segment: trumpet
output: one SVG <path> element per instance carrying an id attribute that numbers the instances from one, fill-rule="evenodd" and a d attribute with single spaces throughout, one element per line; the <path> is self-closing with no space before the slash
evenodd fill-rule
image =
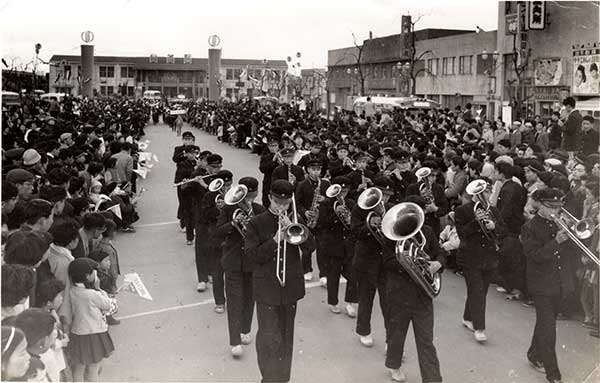
<path id="1" fill-rule="evenodd" d="M 224 199 L 225 204 L 231 206 L 238 205 L 239 207 L 232 213 L 232 224 L 244 239 L 246 235 L 247 225 L 252 217 L 253 215 L 252 206 L 250 203 L 248 209 L 246 209 L 240 204 L 246 197 L 248 193 L 248 188 L 244 185 L 237 185 L 226 192 Z"/>
<path id="2" fill-rule="evenodd" d="M 349 157 L 345 157 L 344 162 L 343 160 L 343 165 L 345 165 L 349 167 L 353 170 L 357 170 L 356 169 L 355 161 L 353 160 Z"/>
<path id="3" fill-rule="evenodd" d="M 584 240 L 589 239 L 597 228 L 591 219 L 585 219 L 579 220 L 575 217 L 563 207 L 560 215 L 551 215 L 552 218 L 559 227 L 566 232 L 569 237 L 582 251 L 588 258 L 598 266 L 600 266 L 600 260 L 593 251 L 582 242 Z M 567 222 L 568 219 L 571 222 Z"/>
<path id="4" fill-rule="evenodd" d="M 407 273 L 427 294 L 431 299 L 439 294 L 441 290 L 441 276 L 438 272 L 432 274 L 429 270 L 429 263 L 430 257 L 424 250 L 426 243 L 426 239 L 421 230 L 424 224 L 425 217 L 422 209 L 416 204 L 409 202 L 401 203 L 391 208 L 384 216 L 382 220 L 381 230 L 385 237 L 396 242 L 395 252 L 396 258 L 399 263 Z"/>
<path id="5" fill-rule="evenodd" d="M 305 242 L 308 238 L 309 230 L 305 225 L 298 223 L 295 195 L 292 195 L 292 223 L 284 227 L 283 224 L 284 218 L 287 217 L 287 212 L 281 210 L 277 212 L 278 220 L 277 243 L 278 243 L 276 261 L 276 277 L 281 286 L 285 286 L 286 280 L 287 248 L 287 244 L 299 246 Z M 283 249 L 280 244 L 283 238 Z"/>
<path id="6" fill-rule="evenodd" d="M 384 238 L 380 226 L 372 226 L 370 222 L 372 218 L 377 217 L 382 218 L 385 214 L 385 207 L 383 203 L 383 194 L 381 190 L 376 187 L 371 187 L 362 192 L 359 196 L 357 203 L 360 208 L 364 210 L 371 210 L 366 217 L 366 223 L 369 231 L 382 246 L 384 243 Z"/>
<path id="7" fill-rule="evenodd" d="M 214 176 L 212 175 L 205 175 L 203 176 L 197 176 L 190 179 L 185 179 L 177 183 L 173 184 L 173 187 L 177 187 L 185 184 L 197 181 L 201 179 L 205 179 L 206 178 Z"/>
<path id="8" fill-rule="evenodd" d="M 209 192 L 219 192 L 214 201 L 216 205 L 219 201 L 223 201 L 224 199 L 225 191 L 224 193 L 223 187 L 225 183 L 223 179 L 219 178 L 212 180 L 208 187 Z"/>
<path id="9" fill-rule="evenodd" d="M 474 205 L 473 210 L 482 232 L 487 239 L 493 241 L 497 251 L 499 247 L 495 233 L 487 228 L 487 224 L 490 222 L 496 223 L 497 219 L 495 218 L 491 209 L 491 205 L 484 199 L 483 193 L 488 189 L 488 184 L 485 180 L 480 179 L 472 181 L 468 184 L 465 190 L 467 193 L 473 197 Z"/>
<path id="10" fill-rule="evenodd" d="M 328 187 L 325 194 L 329 198 L 334 198 L 338 199 L 333 203 L 333 208 L 336 215 L 346 230 L 350 229 L 351 217 L 351 212 L 346 205 L 344 200 L 341 195 L 342 186 L 338 184 L 333 184 Z"/>

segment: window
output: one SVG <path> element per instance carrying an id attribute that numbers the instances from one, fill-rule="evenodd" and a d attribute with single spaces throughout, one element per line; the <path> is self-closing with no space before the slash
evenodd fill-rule
<path id="1" fill-rule="evenodd" d="M 233 69 L 227 69 L 226 72 L 226 80 L 233 80 Z"/>
<path id="2" fill-rule="evenodd" d="M 234 79 L 239 81 L 240 79 L 240 78 L 242 71 L 241 69 L 234 69 Z"/>
<path id="3" fill-rule="evenodd" d="M 114 87 L 112 86 L 107 86 L 107 95 L 109 95 L 109 96 L 113 94 L 114 94 Z"/>
<path id="4" fill-rule="evenodd" d="M 443 58 L 443 75 L 454 75 L 455 71 L 454 72 L 455 62 L 455 57 L 445 57 L 447 58 Z"/>
<path id="5" fill-rule="evenodd" d="M 114 76 L 114 66 L 101 66 L 99 67 L 100 71 L 100 77 L 103 78 L 113 78 Z"/>
<path id="6" fill-rule="evenodd" d="M 102 96 L 106 96 L 106 86 L 100 86 L 100 93 Z"/>
<path id="7" fill-rule="evenodd" d="M 170 55 L 167 55 L 166 59 L 166 63 L 169 64 L 175 64 L 175 58 L 173 54 L 168 54 Z"/>
<path id="8" fill-rule="evenodd" d="M 71 76 L 71 65 L 64 65 L 64 70 L 63 77 L 66 79 Z"/>
<path id="9" fill-rule="evenodd" d="M 134 87 L 132 86 L 128 86 L 127 89 L 127 96 L 129 97 L 133 97 L 135 95 L 134 91 Z"/>
<path id="10" fill-rule="evenodd" d="M 472 74 L 472 56 L 460 56 L 459 59 L 459 74 Z"/>
<path id="11" fill-rule="evenodd" d="M 121 78 L 134 78 L 134 69 L 130 67 L 121 67 Z"/>
<path id="12" fill-rule="evenodd" d="M 227 98 L 231 98 L 233 93 L 233 89 L 231 88 L 226 88 L 226 96 Z"/>
<path id="13" fill-rule="evenodd" d="M 428 69 L 429 75 L 433 76 L 437 76 L 438 74 L 439 59 L 435 58 L 437 59 L 429 59 L 428 62 Z"/>
<path id="14" fill-rule="evenodd" d="M 205 77 L 205 73 L 201 72 L 197 73 L 197 82 L 200 83 L 204 83 Z"/>

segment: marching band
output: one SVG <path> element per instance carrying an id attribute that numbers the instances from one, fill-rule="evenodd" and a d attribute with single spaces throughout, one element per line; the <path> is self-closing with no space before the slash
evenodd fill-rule
<path id="1" fill-rule="evenodd" d="M 305 283 L 313 279 L 313 253 L 316 253 L 319 284 L 327 289 L 327 302 L 330 312 L 356 318 L 356 332 L 359 343 L 366 347 L 374 346 L 371 322 L 374 299 L 377 292 L 384 320 L 386 351 L 385 364 L 393 381 L 406 381 L 402 367 L 407 329 L 412 322 L 422 380 L 426 382 L 442 382 L 440 366 L 433 340 L 434 300 L 443 287 L 441 275 L 449 253 L 440 247 L 439 234 L 450 212 L 460 243 L 457 262 L 466 283 L 467 296 L 461 321 L 480 345 L 486 343 L 486 297 L 489 286 L 499 275 L 509 294 L 525 291 L 525 287 L 514 273 L 514 257 L 523 253 L 527 258 L 528 293 L 538 313 L 535 333 L 527 357 L 534 368 L 545 370 L 549 381 L 560 381 L 554 346 L 555 295 L 535 288 L 536 284 L 557 282 L 548 278 L 559 269 L 556 262 L 542 266 L 552 255 L 543 249 L 557 250 L 564 241 L 571 239 L 577 243 L 578 231 L 566 234 L 571 226 L 593 231 L 584 220 L 559 224 L 555 202 L 562 199 L 550 189 L 534 193 L 531 203 L 539 213 L 525 225 L 522 213 L 527 197 L 507 162 L 492 161 L 489 177 L 478 177 L 478 172 L 465 173 L 473 164 L 457 156 L 446 158 L 452 180 L 444 182 L 440 163 L 425 156 L 415 159 L 407 150 L 387 147 L 374 152 L 356 144 L 351 154 L 348 144 L 324 145 L 314 134 L 305 141 L 273 135 L 264 137 L 264 151 L 260 158 L 259 170 L 263 174 L 261 204 L 257 203 L 259 180 L 242 176 L 235 185 L 231 171 L 221 170 L 223 158 L 217 154 L 199 151 L 191 133 L 185 131 L 172 159 L 177 162 L 176 186 L 180 203 L 179 216 L 189 242 L 195 238 L 199 293 L 205 291 L 211 279 L 217 314 L 225 312 L 225 301 L 232 357 L 239 358 L 244 354 L 243 346 L 252 343 L 251 326 L 255 304 L 258 321 L 256 347 L 262 382 L 285 382 L 290 380 L 297 303 L 305 294 Z M 542 282 L 531 272 L 542 267 L 549 276 Z M 339 299 L 340 282 L 344 278 L 346 285 L 342 308 Z M 542 233 L 534 223 L 542 220 L 545 228 Z M 556 243 L 548 243 L 556 233 Z"/>

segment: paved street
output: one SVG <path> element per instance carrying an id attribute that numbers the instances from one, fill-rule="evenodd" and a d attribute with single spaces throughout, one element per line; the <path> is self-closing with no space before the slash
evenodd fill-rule
<path id="1" fill-rule="evenodd" d="M 160 163 L 156 164 L 146 180 L 139 182 L 147 190 L 138 205 L 140 217 L 135 234 L 121 234 L 116 241 L 123 273 L 138 272 L 155 300 L 149 302 L 126 292 L 119 295 L 121 324 L 110 329 L 117 350 L 104 364 L 101 379 L 108 381 L 152 381 L 255 382 L 260 380 L 254 343 L 244 349 L 245 355 L 239 360 L 232 359 L 228 342 L 226 315 L 213 312 L 212 291 L 197 294 L 193 246 L 188 246 L 176 222 L 176 194 L 172 184 L 175 166 L 171 159 L 172 149 L 181 140 L 163 124 L 148 127 L 149 150 L 158 156 Z M 442 292 L 435 302 L 435 341 L 445 382 L 482 383 L 545 382 L 545 378 L 528 366 L 525 355 L 531 336 L 535 319 L 535 310 L 506 300 L 492 288 L 489 293 L 487 323 L 489 342 L 484 346 L 477 344 L 470 333 L 459 325 L 465 296 L 464 280 L 450 273 L 445 273 Z M 375 346 L 369 350 L 361 346 L 354 332 L 355 321 L 344 315 L 332 315 L 326 306 L 326 289 L 310 284 L 305 298 L 299 302 L 296 323 L 292 382 L 370 382 L 391 381 L 384 365 L 384 331 L 379 308 L 373 314 Z M 589 375 L 598 359 L 600 344 L 576 321 L 560 321 L 557 330 L 557 353 L 564 380 L 570 383 L 581 382 Z M 242 176 L 258 176 L 258 156 L 219 143 L 215 137 L 195 130 L 196 142 L 202 149 L 220 153 L 224 158 L 224 168 L 234 172 L 234 183 Z M 407 342 L 405 371 L 409 382 L 420 382 L 414 339 L 411 331 Z"/>

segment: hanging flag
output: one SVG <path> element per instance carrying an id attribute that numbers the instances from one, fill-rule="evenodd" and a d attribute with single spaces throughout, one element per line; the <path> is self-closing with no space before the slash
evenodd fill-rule
<path id="1" fill-rule="evenodd" d="M 114 213 L 120 220 L 122 220 L 122 216 L 121 209 L 119 204 L 116 204 L 106 209 L 105 211 L 110 211 Z"/>
<path id="2" fill-rule="evenodd" d="M 56 78 L 54 82 L 55 83 L 56 83 L 60 80 L 61 74 L 62 73 L 58 73 Z"/>
<path id="3" fill-rule="evenodd" d="M 140 277 L 139 274 L 134 272 L 134 273 L 125 274 L 124 279 L 124 285 L 120 288 L 126 291 L 131 291 L 131 288 L 135 294 L 145 299 L 149 300 L 153 300 L 153 299 Z"/>

